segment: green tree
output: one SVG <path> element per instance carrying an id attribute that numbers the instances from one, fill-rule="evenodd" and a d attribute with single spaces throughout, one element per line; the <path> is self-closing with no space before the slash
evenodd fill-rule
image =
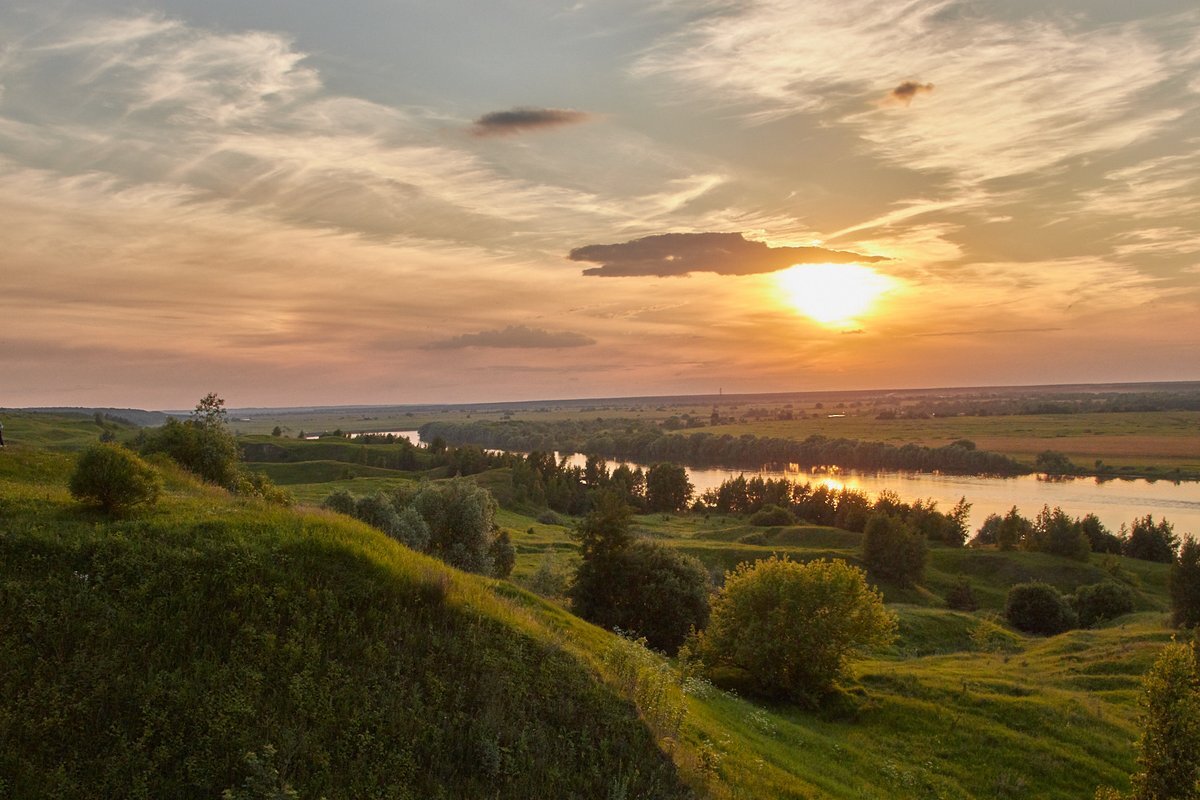
<path id="1" fill-rule="evenodd" d="M 516 551 L 507 530 L 501 530 L 494 538 L 490 547 L 490 554 L 493 566 L 493 577 L 507 578 L 511 573 L 515 565 Z"/>
<path id="2" fill-rule="evenodd" d="M 1178 558 L 1172 567 L 1169 579 L 1169 587 L 1172 605 L 1172 621 L 1176 627 L 1194 628 L 1200 625 L 1200 543 L 1193 536 L 1186 536 L 1179 551 Z"/>
<path id="3" fill-rule="evenodd" d="M 101 443 L 91 446 L 83 452 L 69 481 L 69 489 L 73 497 L 82 502 L 98 506 L 108 513 L 121 513 L 138 505 L 155 503 L 161 493 L 161 482 L 156 470 L 133 453 L 118 445 L 107 443 Z"/>
<path id="4" fill-rule="evenodd" d="M 1090 627 L 1100 622 L 1113 619 L 1132 612 L 1134 608 L 1134 595 L 1129 586 L 1109 580 L 1094 584 L 1079 587 L 1074 594 L 1073 604 L 1081 626 Z"/>
<path id="5" fill-rule="evenodd" d="M 651 467 L 646 476 L 646 499 L 648 510 L 657 512 L 681 510 L 687 508 L 693 496 L 694 488 L 688 477 L 684 467 L 673 463 L 659 463 Z"/>
<path id="6" fill-rule="evenodd" d="M 1179 545 L 1178 538 L 1173 531 L 1173 526 L 1163 518 L 1156 525 L 1150 515 L 1135 520 L 1125 540 L 1123 548 L 1124 555 L 1142 560 L 1164 563 L 1174 563 L 1176 551 Z"/>
<path id="7" fill-rule="evenodd" d="M 491 550 L 492 543 L 497 531 L 495 523 L 496 503 L 491 493 L 468 479 L 457 478 L 437 486 L 427 485 L 412 499 L 412 505 L 426 522 L 430 534 L 429 553 L 459 569 L 485 575 L 492 574 L 494 566 Z"/>
<path id="8" fill-rule="evenodd" d="M 1088 559 L 1090 552 L 1090 542 L 1082 526 L 1057 507 L 1052 510 L 1045 506 L 1034 522 L 1034 534 L 1029 540 L 1030 549 L 1084 561 Z"/>
<path id="9" fill-rule="evenodd" d="M 878 581 L 888 581 L 903 586 L 912 586 L 923 578 L 927 554 L 925 537 L 897 518 L 886 514 L 874 514 L 867 522 L 863 537 L 862 559 L 870 575 Z"/>
<path id="10" fill-rule="evenodd" d="M 581 554 L 584 560 L 599 558 L 616 553 L 628 547 L 633 542 L 633 536 L 630 530 L 631 510 L 620 493 L 613 491 L 600 491 L 595 495 L 592 508 L 578 524 L 573 534 L 580 544 Z"/>
<path id="11" fill-rule="evenodd" d="M 1166 646 L 1143 681 L 1142 695 L 1140 699 L 1142 734 L 1137 745 L 1137 762 L 1139 769 L 1132 777 L 1132 800 L 1195 800 L 1200 797 L 1200 684 L 1194 647 L 1172 642 Z"/>
<path id="12" fill-rule="evenodd" d="M 1000 550 L 1007 551 L 1016 549 L 1026 544 L 1033 532 L 1033 525 L 1029 520 L 1021 516 L 1016 506 L 1013 506 L 1002 519 L 996 534 L 997 544 Z"/>
<path id="13" fill-rule="evenodd" d="M 800 563 L 774 557 L 751 564 L 743 563 L 726 575 L 725 584 L 713 602 L 709 625 L 698 639 L 697 650 L 708 669 L 729 668 L 744 672 L 758 692 L 808 703 L 815 702 L 846 675 L 851 658 L 867 648 L 885 646 L 895 639 L 898 618 L 885 608 L 880 593 L 868 585 L 864 572 L 840 560 Z"/>
<path id="14" fill-rule="evenodd" d="M 224 401 L 213 392 L 201 399 L 186 422 L 170 417 L 162 427 L 148 435 L 142 449 L 144 453 L 163 452 L 182 466 L 205 480 L 230 489 L 236 489 L 240 470 L 238 445 L 234 436 L 228 429 Z"/>
<path id="15" fill-rule="evenodd" d="M 1006 598 L 1005 616 L 1013 626 L 1025 632 L 1043 635 L 1051 635 L 1063 632 L 1075 626 L 1077 620 L 1074 610 L 1058 590 L 1048 584 L 1036 582 L 1017 584 L 1011 587 Z"/>

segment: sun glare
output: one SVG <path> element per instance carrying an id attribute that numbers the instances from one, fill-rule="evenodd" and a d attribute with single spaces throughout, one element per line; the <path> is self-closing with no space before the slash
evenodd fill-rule
<path id="1" fill-rule="evenodd" d="M 776 280 L 786 299 L 796 310 L 820 324 L 832 326 L 849 323 L 868 312 L 877 299 L 896 284 L 895 279 L 880 274 L 870 268 L 857 264 L 824 264 L 797 265 L 776 274 Z"/>

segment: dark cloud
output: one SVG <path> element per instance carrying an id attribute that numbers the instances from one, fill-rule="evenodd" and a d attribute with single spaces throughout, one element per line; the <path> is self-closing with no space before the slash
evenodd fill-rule
<path id="1" fill-rule="evenodd" d="M 742 233 L 707 232 L 703 233 L 677 233 L 654 235 L 619 244 L 589 245 L 572 250 L 569 255 L 570 260 L 597 263 L 602 266 L 585 269 L 582 274 L 609 277 L 642 276 L 680 276 L 695 272 L 711 272 L 722 275 L 744 275 L 774 272 L 802 263 L 872 263 L 889 259 L 815 247 L 771 247 L 762 242 L 747 240 Z"/>
<path id="2" fill-rule="evenodd" d="M 889 99 L 895 102 L 907 105 L 919 94 L 932 92 L 934 89 L 934 83 L 922 83 L 909 80 L 901 83 L 892 90 L 889 94 Z"/>
<path id="3" fill-rule="evenodd" d="M 555 332 L 523 326 L 509 326 L 502 329 L 460 335 L 426 345 L 427 349 L 458 349 L 471 347 L 536 349 L 549 348 L 564 348 L 588 346 L 596 343 L 594 339 L 574 332 Z"/>
<path id="4" fill-rule="evenodd" d="M 474 121 L 471 130 L 474 135 L 482 137 L 511 135 L 531 130 L 539 130 L 580 123 L 589 119 L 591 115 L 585 112 L 566 109 L 554 109 L 521 107 L 509 110 L 492 112 L 485 114 Z"/>

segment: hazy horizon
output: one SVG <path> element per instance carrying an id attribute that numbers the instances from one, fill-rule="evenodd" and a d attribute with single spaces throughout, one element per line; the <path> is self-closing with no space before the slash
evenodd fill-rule
<path id="1" fill-rule="evenodd" d="M 155 0 L 19 0 L 0 9 L 0 370 L 0 406 L 187 408 L 211 390 L 233 407 L 448 404 L 587 398 L 1200 380 L 1200 9 L 1183 0 L 1121 5 L 1062 0 L 1048 4 L 927 0 L 899 3 L 751 0 L 723 3 L 548 2 L 412 4 Z"/>

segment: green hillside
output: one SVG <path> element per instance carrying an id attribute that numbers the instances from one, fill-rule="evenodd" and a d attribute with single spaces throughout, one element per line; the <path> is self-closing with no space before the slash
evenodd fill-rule
<path id="1" fill-rule="evenodd" d="M 689 794 L 631 706 L 603 684 L 587 659 L 558 644 L 547 625 L 556 615 L 526 611 L 489 584 L 412 553 L 365 526 L 318 512 L 296 513 L 238 501 L 176 475 L 170 497 L 156 509 L 127 520 L 109 521 L 77 508 L 64 489 L 70 458 L 12 447 L 0 456 L 0 793 L 10 797 L 215 797 L 273 769 L 303 797 L 683 797 Z"/>
<path id="2" fill-rule="evenodd" d="M 512 505 L 496 516 L 517 547 L 516 585 L 459 573 L 405 549 L 359 522 L 306 507 L 286 511 L 231 497 L 165 466 L 169 491 L 159 507 L 113 522 L 76 507 L 64 490 L 73 455 L 19 445 L 0 452 L 0 780 L 0 796 L 216 796 L 257 776 L 266 784 L 288 783 L 303 797 L 580 797 L 849 798 L 1081 798 L 1102 784 L 1125 787 L 1132 769 L 1139 679 L 1172 632 L 1166 627 L 1165 566 L 1115 557 L 1082 563 L 1043 554 L 932 547 L 924 581 L 916 588 L 881 587 L 900 620 L 900 641 L 860 662 L 840 701 L 818 712 L 757 701 L 676 671 L 647 653 L 635 657 L 668 681 L 654 697 L 621 684 L 614 657 L 632 658 L 632 646 L 522 589 L 548 558 L 563 573 L 576 559 L 569 518 Z M 715 571 L 773 553 L 858 560 L 860 535 L 822 526 L 755 527 L 734 516 L 653 514 L 635 518 L 635 531 L 691 553 Z M 1068 591 L 1113 576 L 1134 587 L 1138 611 L 1102 626 L 1044 639 L 1007 629 L 996 614 L 1011 583 L 1038 578 Z M 340 460 L 327 443 L 287 442 L 288 461 L 269 465 L 302 503 L 315 503 L 338 487 L 361 496 L 415 479 L 416 474 Z M 947 610 L 941 595 L 961 577 L 969 581 L 982 608 L 973 614 Z M 508 473 L 496 469 L 474 477 L 503 497 Z M 681 724 L 662 724 L 675 702 L 684 714 Z M 360 459 L 361 447 L 345 447 L 343 457 Z"/>

